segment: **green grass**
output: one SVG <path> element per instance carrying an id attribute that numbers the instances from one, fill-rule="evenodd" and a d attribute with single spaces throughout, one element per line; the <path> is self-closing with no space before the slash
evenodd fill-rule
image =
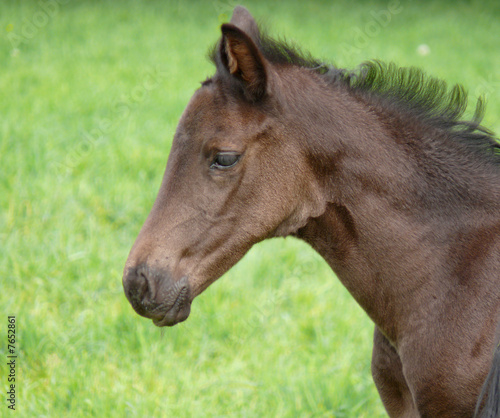
<path id="1" fill-rule="evenodd" d="M 122 291 L 121 274 L 129 250 L 151 206 L 159 186 L 176 123 L 198 83 L 214 71 L 204 56 L 218 36 L 220 23 L 231 14 L 233 2 L 70 1 L 43 12 L 49 0 L 0 2 L 0 142 L 0 283 L 0 388 L 6 391 L 6 315 L 17 316 L 17 412 L 18 416 L 181 417 L 221 416 L 248 417 L 377 417 L 386 416 L 371 379 L 369 368 L 373 326 L 320 257 L 304 244 L 292 239 L 267 241 L 255 247 L 238 265 L 194 301 L 190 320 L 173 328 L 160 330 L 133 312 Z M 391 2 L 298 2 L 246 2 L 255 16 L 264 18 L 273 33 L 282 34 L 318 56 L 348 68 L 372 57 L 420 67 L 451 82 L 462 82 L 474 95 L 485 93 L 489 102 L 484 124 L 500 132 L 500 53 L 500 10 L 498 2 L 403 2 L 385 25 L 375 19 Z M 429 46 L 431 53 L 423 57 L 415 52 L 421 43 Z M 0 416 L 6 412 L 6 402 L 2 399 Z"/>

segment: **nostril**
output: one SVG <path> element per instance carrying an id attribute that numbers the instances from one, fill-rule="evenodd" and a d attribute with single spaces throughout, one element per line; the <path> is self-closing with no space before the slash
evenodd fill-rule
<path id="1" fill-rule="evenodd" d="M 157 285 L 155 280 L 154 273 L 149 269 L 147 265 L 142 265 L 137 268 L 137 274 L 139 277 L 138 281 L 141 283 L 141 295 L 143 300 L 150 300 L 154 299 Z"/>
<path id="2" fill-rule="evenodd" d="M 151 299 L 152 294 L 151 283 L 148 273 L 147 268 L 143 266 L 136 268 L 130 268 L 125 276 L 123 280 L 124 289 L 127 297 L 134 308 L 142 311 Z"/>

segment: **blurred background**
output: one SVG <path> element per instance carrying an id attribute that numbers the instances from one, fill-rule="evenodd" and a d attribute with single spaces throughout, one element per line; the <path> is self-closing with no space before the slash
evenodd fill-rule
<path id="1" fill-rule="evenodd" d="M 379 417 L 386 416 L 369 373 L 373 326 L 321 258 L 306 245 L 294 239 L 277 239 L 256 245 L 242 261 L 194 301 L 190 318 L 176 327 L 161 330 L 134 312 L 123 294 L 121 279 L 124 262 L 157 194 L 177 121 L 199 83 L 215 71 L 205 55 L 219 37 L 221 23 L 229 21 L 235 1 L 149 1 L 5 0 L 0 3 L 0 284 L 0 371 L 2 392 L 7 388 L 7 315 L 17 316 L 17 412 L 19 416 L 196 417 L 208 416 L 261 417 Z M 452 84 L 461 83 L 468 89 L 472 105 L 480 94 L 488 100 L 484 125 L 500 133 L 500 3 L 496 1 L 266 1 L 241 2 L 275 35 L 281 36 L 326 61 L 348 69 L 372 58 L 420 67 Z"/>

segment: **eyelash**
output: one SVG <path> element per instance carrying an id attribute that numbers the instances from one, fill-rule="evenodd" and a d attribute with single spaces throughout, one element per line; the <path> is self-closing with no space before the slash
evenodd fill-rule
<path id="1" fill-rule="evenodd" d="M 211 164 L 210 168 L 217 169 L 227 169 L 232 167 L 236 165 L 239 160 L 241 155 L 234 152 L 218 152 L 215 157 Z"/>

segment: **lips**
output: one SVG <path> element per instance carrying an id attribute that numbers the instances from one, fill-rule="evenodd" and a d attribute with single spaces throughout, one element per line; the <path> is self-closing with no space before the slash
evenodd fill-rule
<path id="1" fill-rule="evenodd" d="M 190 313 L 190 308 L 191 304 L 189 296 L 189 289 L 186 285 L 180 289 L 177 297 L 174 302 L 170 309 L 165 313 L 163 317 L 159 319 L 157 318 L 153 319 L 154 324 L 159 327 L 168 326 L 172 326 L 187 319 Z"/>

